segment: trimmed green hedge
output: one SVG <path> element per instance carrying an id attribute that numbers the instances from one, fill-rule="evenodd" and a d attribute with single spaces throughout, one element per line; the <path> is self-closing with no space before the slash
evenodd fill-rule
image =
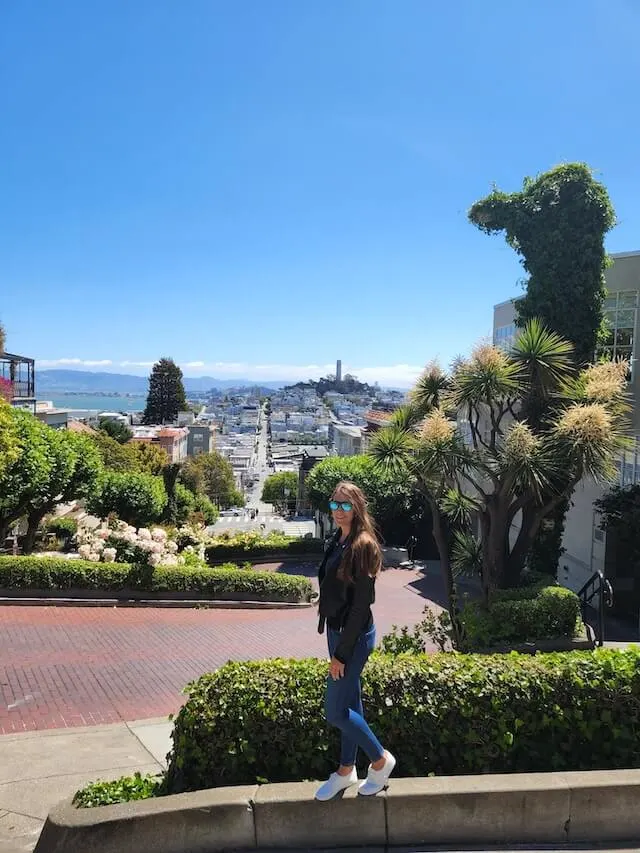
<path id="1" fill-rule="evenodd" d="M 580 600 L 574 592 L 562 586 L 537 584 L 532 586 L 509 590 L 496 590 L 489 611 L 485 610 L 479 602 L 468 602 L 462 610 L 462 619 L 466 627 L 468 651 L 503 644 L 562 638 L 570 639 L 576 636 L 582 626 L 580 615 Z"/>
<path id="2" fill-rule="evenodd" d="M 267 542 L 258 545 L 244 546 L 237 543 L 209 545 L 206 549 L 206 558 L 208 563 L 212 564 L 221 560 L 237 558 L 250 559 L 260 557 L 283 554 L 288 556 L 307 555 L 321 556 L 323 552 L 323 541 L 319 539 L 305 539 L 293 539 L 284 543 L 273 543 Z"/>
<path id="3" fill-rule="evenodd" d="M 243 569 L 233 564 L 227 564 L 214 569 L 207 567 L 162 567 L 134 566 L 122 563 L 99 563 L 87 561 L 35 556 L 2 556 L 0 560 L 0 588 L 22 590 L 98 590 L 108 592 L 132 591 L 155 592 L 189 592 L 216 600 L 260 600 L 298 602 L 309 601 L 313 593 L 313 587 L 309 579 L 299 576 Z"/>
<path id="4" fill-rule="evenodd" d="M 381 740 L 397 757 L 400 776 L 624 768 L 640 767 L 640 649 L 535 655 L 479 656 L 457 654 L 372 656 L 363 674 L 364 703 L 368 720 Z M 176 717 L 167 780 L 168 793 L 220 786 L 326 778 L 338 760 L 338 734 L 327 729 L 322 716 L 327 662 L 313 659 L 231 663 L 187 686 L 190 697 Z"/>

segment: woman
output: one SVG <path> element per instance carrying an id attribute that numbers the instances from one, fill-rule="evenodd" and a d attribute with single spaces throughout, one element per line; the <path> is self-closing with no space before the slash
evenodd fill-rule
<path id="1" fill-rule="evenodd" d="M 365 720 L 362 703 L 360 676 L 365 664 L 375 645 L 375 629 L 371 609 L 375 596 L 375 580 L 382 564 L 381 552 L 362 490 L 350 482 L 340 482 L 336 488 L 329 505 L 338 529 L 329 546 L 319 570 L 320 593 L 319 606 L 320 617 L 318 629 L 322 634 L 326 621 L 330 662 L 326 693 L 326 721 L 341 730 L 340 766 L 316 792 L 316 800 L 327 800 L 359 781 L 355 767 L 357 748 L 361 747 L 371 762 L 367 777 L 359 786 L 359 794 L 373 796 L 385 788 L 396 763 L 392 754 L 383 748 Z"/>

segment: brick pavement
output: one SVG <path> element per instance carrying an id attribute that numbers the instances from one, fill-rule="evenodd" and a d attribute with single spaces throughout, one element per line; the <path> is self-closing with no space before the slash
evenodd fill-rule
<path id="1" fill-rule="evenodd" d="M 0 733 L 91 725 L 163 716 L 176 711 L 184 700 L 180 691 L 191 680 L 231 660 L 256 659 L 277 656 L 325 656 L 324 639 L 316 633 L 316 609 L 293 611 L 225 610 L 145 608 L 29 607 L 4 605 L 0 607 Z M 384 571 L 379 579 L 375 611 L 379 637 L 394 624 L 415 624 L 429 598 L 440 599 L 440 579 L 423 577 L 418 571 L 394 569 Z"/>

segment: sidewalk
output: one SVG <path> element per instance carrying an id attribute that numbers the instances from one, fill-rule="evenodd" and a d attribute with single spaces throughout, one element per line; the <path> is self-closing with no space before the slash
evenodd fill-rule
<path id="1" fill-rule="evenodd" d="M 165 718 L 73 729 L 61 729 L 0 736 L 0 853 L 31 853 L 39 836 L 44 821 L 51 807 L 74 793 L 88 783 L 100 779 L 107 781 L 136 772 L 156 774 L 164 768 L 166 755 L 170 748 L 170 736 L 173 726 Z"/>

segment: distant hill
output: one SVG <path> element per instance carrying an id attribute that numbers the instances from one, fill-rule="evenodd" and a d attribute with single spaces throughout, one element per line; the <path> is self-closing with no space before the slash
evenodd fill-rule
<path id="1" fill-rule="evenodd" d="M 109 393 L 146 395 L 148 388 L 148 377 L 125 374 L 58 369 L 36 371 L 36 393 L 41 394 L 54 392 L 63 393 Z M 247 379 L 224 380 L 206 376 L 201 377 L 185 377 L 183 381 L 187 394 L 201 394 L 213 389 L 221 390 L 258 387 L 266 389 L 277 389 L 283 386 L 285 382 L 253 382 Z"/>

